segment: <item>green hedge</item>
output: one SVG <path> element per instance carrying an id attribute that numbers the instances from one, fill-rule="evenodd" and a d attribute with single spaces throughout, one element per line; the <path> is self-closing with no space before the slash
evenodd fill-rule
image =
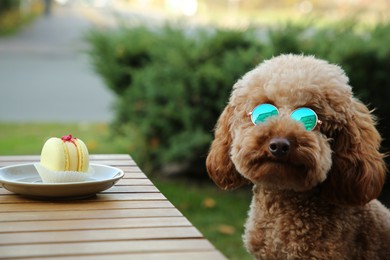
<path id="1" fill-rule="evenodd" d="M 127 151 L 133 156 L 144 170 L 148 172 L 165 169 L 192 174 L 205 174 L 204 163 L 212 137 L 212 131 L 219 115 L 228 100 L 231 89 L 236 80 L 263 60 L 282 53 L 296 53 L 313 54 L 319 57 L 341 65 L 346 71 L 357 96 L 374 108 L 380 119 L 380 129 L 386 139 L 390 140 L 388 128 L 390 117 L 385 118 L 390 112 L 390 25 L 380 24 L 372 28 L 356 28 L 353 22 L 345 22 L 322 28 L 315 28 L 306 24 L 291 24 L 270 28 L 251 28 L 244 31 L 228 29 L 186 27 L 165 25 L 160 28 L 141 26 L 122 28 L 111 31 L 94 30 L 88 34 L 87 39 L 91 45 L 90 56 L 95 69 L 102 77 L 108 87 L 118 95 L 116 107 L 116 118 L 112 125 L 113 132 L 126 146 Z M 389 141 L 384 145 L 389 147 Z"/>
<path id="2" fill-rule="evenodd" d="M 20 2 L 20 0 L 4 0 L 0 1 L 0 14 L 7 12 L 7 11 L 19 8 Z"/>

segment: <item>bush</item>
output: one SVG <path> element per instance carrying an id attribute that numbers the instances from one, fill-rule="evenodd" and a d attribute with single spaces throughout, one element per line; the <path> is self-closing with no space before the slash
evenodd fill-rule
<path id="1" fill-rule="evenodd" d="M 20 3 L 20 1 L 18 0 L 2 0 L 0 3 L 0 14 L 4 13 L 10 10 L 17 9 L 19 7 Z"/>
<path id="2" fill-rule="evenodd" d="M 192 28 L 166 25 L 161 28 L 150 28 L 143 26 L 124 28 L 108 32 L 95 30 L 89 33 L 87 38 L 92 47 L 90 53 L 95 69 L 104 79 L 108 87 L 118 95 L 118 101 L 116 107 L 116 120 L 112 124 L 114 133 L 128 143 L 129 152 L 146 172 L 161 170 L 168 165 L 170 170 L 175 169 L 189 173 L 205 173 L 204 162 L 212 137 L 212 131 L 217 119 L 228 99 L 232 86 L 236 80 L 263 60 L 282 53 L 297 53 L 312 54 L 340 65 L 346 70 L 355 92 L 365 103 L 370 103 L 372 108 L 378 108 L 381 132 L 390 140 L 389 132 L 387 128 L 390 119 L 385 117 L 390 111 L 390 79 L 387 75 L 390 62 L 390 24 L 380 24 L 373 28 L 359 31 L 351 22 L 339 24 L 324 28 L 315 28 L 306 25 L 290 24 L 273 28 L 253 28 L 243 31 L 239 30 Z"/>
<path id="3" fill-rule="evenodd" d="M 157 31 L 145 27 L 127 28 L 111 34 L 107 34 L 95 31 L 87 36 L 93 47 L 91 54 L 96 69 L 103 77 L 110 88 L 118 95 L 117 116 L 112 128 L 120 135 L 134 135 L 134 128 L 139 133 L 136 138 L 130 138 L 134 145 L 131 152 L 144 169 L 156 170 L 165 165 L 175 165 L 177 169 L 191 168 L 195 173 L 204 172 L 204 159 L 212 137 L 211 132 L 218 116 L 227 101 L 232 84 L 247 70 L 253 67 L 262 59 L 256 54 L 260 52 L 261 46 L 252 42 L 248 37 L 242 37 L 242 32 L 219 30 L 212 32 L 201 30 L 187 33 L 185 29 L 167 26 Z"/>

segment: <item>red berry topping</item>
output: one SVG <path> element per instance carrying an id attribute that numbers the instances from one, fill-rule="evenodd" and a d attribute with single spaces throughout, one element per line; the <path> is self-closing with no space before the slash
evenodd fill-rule
<path id="1" fill-rule="evenodd" d="M 71 134 L 70 134 L 66 136 L 62 136 L 61 140 L 65 142 L 72 142 L 77 138 L 73 138 Z"/>

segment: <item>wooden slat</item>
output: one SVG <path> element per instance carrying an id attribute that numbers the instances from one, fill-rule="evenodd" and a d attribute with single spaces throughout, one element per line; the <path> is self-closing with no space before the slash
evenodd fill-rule
<path id="1" fill-rule="evenodd" d="M 153 185 L 153 183 L 148 179 L 120 179 L 117 183 L 116 185 L 126 185 L 124 186 L 133 185 L 137 185 L 135 186 L 144 185 L 142 186 L 149 185 Z"/>
<path id="2" fill-rule="evenodd" d="M 115 222 L 111 219 L 94 219 L 92 222 L 90 219 L 72 220 L 60 220 L 34 221 L 36 222 L 29 221 L 21 222 L 17 221 L 11 222 L 0 222 L 0 233 L 21 232 L 49 231 L 68 230 L 84 230 L 111 229 L 134 228 L 157 227 L 166 227 L 193 226 L 185 217 L 150 217 L 148 218 L 135 218 L 115 219 Z"/>
<path id="3" fill-rule="evenodd" d="M 160 200 L 155 201 L 112 201 L 104 202 L 82 201 L 77 201 L 73 202 L 69 201 L 59 202 L 35 203 L 27 203 L 7 204 L 3 204 L 0 208 L 0 213 L 23 212 L 31 212 L 38 211 L 36 212 L 53 211 L 60 211 L 99 210 L 124 209 L 138 209 L 145 208 L 143 209 L 154 208 L 175 208 L 169 201 Z"/>
<path id="4" fill-rule="evenodd" d="M 189 252 L 208 251 L 215 250 L 211 244 L 206 239 L 167 239 L 163 240 L 143 240 L 121 241 L 110 242 L 110 241 L 101 242 L 69 243 L 45 244 L 20 245 L 0 246 L 0 259 L 4 259 L 30 257 L 41 257 L 52 256 L 50 257 L 73 255 L 71 256 L 86 255 L 115 254 L 132 253 L 141 253 L 145 252 L 149 253 L 172 252 Z M 111 259 L 115 259 L 114 255 Z"/>
<path id="5" fill-rule="evenodd" d="M 136 172 L 143 173 L 139 167 L 137 166 L 120 166 L 119 169 L 120 167 L 123 171 L 128 172 Z"/>
<path id="6" fill-rule="evenodd" d="M 139 186 L 115 186 L 105 191 L 101 192 L 102 193 L 142 193 L 159 192 L 159 190 L 154 186 L 153 185 L 147 186 L 137 185 Z"/>
<path id="7" fill-rule="evenodd" d="M 84 200 L 99 201 L 124 201 L 126 200 L 133 201 L 140 200 L 138 201 L 153 200 L 167 200 L 161 193 L 127 193 L 123 194 L 119 193 L 106 193 L 104 194 L 98 194 L 92 197 Z M 42 203 L 42 198 L 41 200 L 32 198 L 15 195 L 2 195 L 0 198 L 0 204 L 5 203 L 3 204 L 10 203 L 27 203 L 25 202 L 34 203 Z M 55 198 L 51 199 L 51 200 L 55 201 Z"/>
<path id="8" fill-rule="evenodd" d="M 90 157 L 90 160 L 94 161 L 95 160 L 104 160 L 108 159 L 123 160 L 128 160 L 133 161 L 133 160 L 130 155 L 126 154 L 92 154 L 88 157 Z"/>
<path id="9" fill-rule="evenodd" d="M 154 208 L 152 209 L 124 209 L 102 210 L 76 211 L 57 211 L 35 212 L 4 212 L 0 213 L 0 221 L 4 222 L 9 221 L 29 221 L 52 220 L 58 220 L 81 219 L 106 219 L 141 217 L 160 217 L 179 216 L 183 216 L 177 209 L 173 208 Z"/>
<path id="10" fill-rule="evenodd" d="M 123 178 L 147 178 L 147 177 L 143 172 L 139 170 L 139 171 L 132 169 L 129 167 L 123 167 L 121 166 L 117 168 L 119 168 L 123 170 L 125 174 Z"/>
<path id="11" fill-rule="evenodd" d="M 118 160 L 113 159 L 109 160 L 105 160 L 93 161 L 92 159 L 91 163 L 95 163 L 114 166 L 116 167 L 123 166 L 129 167 L 136 166 L 135 162 L 134 161 L 126 160 Z"/>
<path id="12" fill-rule="evenodd" d="M 121 254 L 116 254 L 115 256 L 111 255 L 105 255 L 99 254 L 101 255 L 85 256 L 77 256 L 76 258 L 79 260 L 113 260 L 111 259 L 120 260 L 127 260 L 131 259 L 144 260 L 154 260 L 152 259 L 161 260 L 208 260 L 210 259 L 215 260 L 219 260 L 226 259 L 220 252 L 214 251 L 198 251 L 196 252 L 170 252 L 148 253 L 143 253 Z M 45 260 L 51 260 L 58 259 L 56 260 L 67 259 L 75 259 L 75 256 L 61 256 L 63 257 L 50 258 L 45 258 Z"/>
<path id="13" fill-rule="evenodd" d="M 200 238 L 203 236 L 193 227 L 155 227 L 151 228 L 139 228 L 117 229 L 87 230 L 89 231 L 82 230 L 70 231 L 66 230 L 58 231 L 45 231 L 29 232 L 7 233 L 0 233 L 0 245 L 14 245 L 48 243 L 88 242 L 97 241 L 111 241 L 130 240 L 153 239 L 174 239 L 183 238 L 187 239 L 192 238 Z"/>

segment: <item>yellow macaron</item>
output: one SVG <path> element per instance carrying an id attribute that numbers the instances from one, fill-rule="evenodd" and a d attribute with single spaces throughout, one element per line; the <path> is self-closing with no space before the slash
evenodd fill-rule
<path id="1" fill-rule="evenodd" d="M 50 170 L 55 171 L 68 171 L 87 172 L 89 167 L 89 155 L 88 150 L 85 144 L 82 140 L 75 138 L 70 134 L 61 138 L 52 137 L 48 139 L 45 143 L 42 149 L 40 161 L 42 166 Z"/>

